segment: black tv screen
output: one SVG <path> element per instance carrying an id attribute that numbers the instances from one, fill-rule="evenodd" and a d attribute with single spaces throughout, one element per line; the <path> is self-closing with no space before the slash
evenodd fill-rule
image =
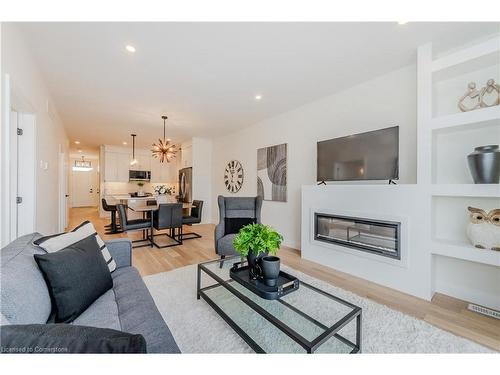
<path id="1" fill-rule="evenodd" d="M 342 181 L 365 180 L 385 180 L 398 179 L 399 167 L 398 168 L 399 150 L 399 126 L 392 127 L 333 139 L 317 142 L 317 181 Z"/>

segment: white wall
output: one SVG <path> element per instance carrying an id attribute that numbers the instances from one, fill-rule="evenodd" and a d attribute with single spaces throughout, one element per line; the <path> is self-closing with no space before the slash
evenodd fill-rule
<path id="1" fill-rule="evenodd" d="M 202 219 L 202 223 L 210 223 L 212 216 L 212 203 L 211 199 L 212 195 L 212 143 L 209 139 L 196 138 L 192 138 L 192 164 L 193 168 L 192 187 L 192 196 L 194 200 L 203 200 Z"/>
<path id="2" fill-rule="evenodd" d="M 58 195 L 58 156 L 60 144 L 68 156 L 68 140 L 65 130 L 52 101 L 43 77 L 31 55 L 22 34 L 14 23 L 2 23 L 2 75 L 8 74 L 10 78 L 11 92 L 11 106 L 18 111 L 33 113 L 36 118 L 37 139 L 36 218 L 36 230 L 45 234 L 57 232 L 58 228 L 58 208 L 59 204 Z M 3 120 L 10 109 L 3 104 L 2 108 Z M 47 169 L 42 168 L 41 165 L 47 165 Z"/>
<path id="3" fill-rule="evenodd" d="M 288 199 L 286 203 L 265 201 L 263 204 L 262 221 L 273 226 L 284 235 L 284 244 L 296 248 L 300 247 L 300 232 L 301 208 L 300 197 L 301 185 L 314 184 L 316 180 L 316 141 L 397 125 L 400 125 L 400 183 L 416 183 L 416 66 L 410 66 L 363 83 L 336 94 L 305 105 L 213 141 L 213 187 L 212 202 L 215 208 L 217 195 L 231 195 L 225 189 L 223 182 L 223 171 L 227 162 L 235 158 L 242 163 L 244 170 L 244 184 L 236 196 L 249 196 L 256 195 L 256 180 L 257 148 L 284 143 L 288 143 L 288 164 L 287 169 Z M 218 211 L 214 208 L 212 216 L 213 222 L 218 222 Z"/>

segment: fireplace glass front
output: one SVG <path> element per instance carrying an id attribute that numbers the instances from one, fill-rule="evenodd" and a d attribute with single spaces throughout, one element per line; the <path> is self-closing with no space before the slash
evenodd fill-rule
<path id="1" fill-rule="evenodd" d="M 325 214 L 319 213 L 315 213 L 315 240 L 332 243 L 359 250 L 373 253 L 388 257 L 399 259 L 401 258 L 400 249 L 400 222 L 385 221 Z"/>

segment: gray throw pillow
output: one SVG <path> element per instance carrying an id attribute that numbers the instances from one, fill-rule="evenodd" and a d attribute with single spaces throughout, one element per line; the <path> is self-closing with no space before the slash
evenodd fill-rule
<path id="1" fill-rule="evenodd" d="M 107 265 L 101 254 L 101 250 L 94 236 L 89 236 L 55 253 L 41 254 L 35 254 L 34 257 L 45 279 L 51 298 L 56 323 L 63 322 L 71 322 L 90 306 L 93 302 L 113 286 L 113 282 Z"/>

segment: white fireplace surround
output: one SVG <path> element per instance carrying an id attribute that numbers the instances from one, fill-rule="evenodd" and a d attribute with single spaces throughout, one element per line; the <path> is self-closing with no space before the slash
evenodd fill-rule
<path id="1" fill-rule="evenodd" d="M 302 226 L 301 253 L 304 258 L 371 281 L 395 289 L 429 300 L 432 296 L 431 283 L 431 266 L 430 253 L 427 247 L 429 235 L 426 223 L 429 217 L 430 203 L 422 192 L 422 187 L 414 184 L 408 185 L 352 185 L 341 184 L 337 185 L 302 186 Z M 320 213 L 344 215 L 377 220 L 387 220 L 401 223 L 401 260 L 394 259 L 348 248 L 341 245 L 314 240 L 314 212 Z"/>

